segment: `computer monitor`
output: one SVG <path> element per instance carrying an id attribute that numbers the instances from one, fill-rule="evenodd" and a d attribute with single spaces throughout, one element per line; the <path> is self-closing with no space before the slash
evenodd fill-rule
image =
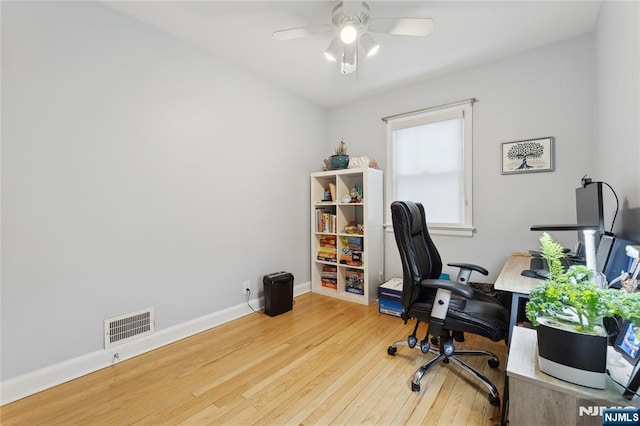
<path id="1" fill-rule="evenodd" d="M 603 236 L 600 242 L 596 256 L 597 270 L 605 275 L 608 282 L 612 282 L 614 279 L 618 278 L 623 271 L 630 272 L 629 269 L 631 265 L 631 258 L 627 255 L 625 250 L 627 245 L 636 245 L 640 244 L 639 242 L 610 236 Z M 614 287 L 619 288 L 619 281 Z"/>
<path id="2" fill-rule="evenodd" d="M 596 245 L 599 243 L 601 236 L 605 234 L 604 211 L 603 202 L 603 195 L 602 182 L 592 182 L 575 189 L 577 225 L 595 225 L 598 227 L 595 240 Z M 578 231 L 578 239 L 579 245 L 578 254 L 584 255 L 582 248 L 585 244 L 584 238 L 582 233 Z"/>
<path id="3" fill-rule="evenodd" d="M 602 237 L 596 251 L 596 263 L 597 271 L 603 273 L 607 264 L 615 238 L 607 235 Z"/>
<path id="4" fill-rule="evenodd" d="M 615 344 L 613 345 L 613 349 L 621 354 L 621 360 L 616 362 L 613 356 L 608 363 L 608 371 L 610 375 L 616 382 L 624 387 L 623 396 L 626 400 L 631 400 L 637 395 L 637 391 L 640 386 L 640 369 L 638 368 L 640 357 L 640 328 L 634 323 L 624 319 L 621 324 Z"/>
<path id="5" fill-rule="evenodd" d="M 615 350 L 622 354 L 623 358 L 633 365 L 637 363 L 640 358 L 640 328 L 632 322 L 625 320 L 623 322 L 614 346 Z"/>
<path id="6" fill-rule="evenodd" d="M 582 225 L 598 225 L 600 234 L 605 234 L 604 214 L 602 182 L 592 182 L 584 186 L 579 187 L 575 189 L 577 224 Z"/>

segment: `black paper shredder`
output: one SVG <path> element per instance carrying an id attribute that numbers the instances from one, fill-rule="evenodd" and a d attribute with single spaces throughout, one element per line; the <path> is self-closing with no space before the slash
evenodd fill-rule
<path id="1" fill-rule="evenodd" d="M 291 310 L 293 305 L 293 285 L 294 277 L 290 272 L 281 271 L 263 276 L 265 310 L 265 314 L 271 316 L 275 316 Z"/>

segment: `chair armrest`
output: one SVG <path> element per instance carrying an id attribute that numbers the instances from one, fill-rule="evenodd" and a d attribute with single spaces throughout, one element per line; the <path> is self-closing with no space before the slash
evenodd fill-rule
<path id="1" fill-rule="evenodd" d="M 421 286 L 431 288 L 442 289 L 447 290 L 459 296 L 469 299 L 474 296 L 474 290 L 466 285 L 458 283 L 453 281 L 434 279 L 425 279 L 418 284 Z"/>
<path id="2" fill-rule="evenodd" d="M 466 263 L 449 263 L 448 266 L 457 267 L 457 268 L 469 270 L 478 272 L 485 276 L 488 275 L 488 271 L 484 268 L 478 265 Z"/>
<path id="3" fill-rule="evenodd" d="M 472 271 L 478 272 L 484 275 L 488 275 L 488 271 L 484 268 L 480 266 L 474 264 L 464 263 L 450 263 L 447 265 L 460 268 L 458 274 L 456 278 L 456 282 L 466 285 L 469 281 Z"/>
<path id="4" fill-rule="evenodd" d="M 439 336 L 443 335 L 443 329 L 448 312 L 451 296 L 453 294 L 469 299 L 473 297 L 474 293 L 473 289 L 463 284 L 447 280 L 425 279 L 418 284 L 423 287 L 432 288 L 437 290 L 430 314 L 429 322 L 429 333 L 435 336 Z"/>

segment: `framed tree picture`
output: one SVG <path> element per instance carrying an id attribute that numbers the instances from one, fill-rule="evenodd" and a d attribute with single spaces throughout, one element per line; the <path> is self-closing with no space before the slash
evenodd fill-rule
<path id="1" fill-rule="evenodd" d="M 542 138 L 502 143 L 502 174 L 528 173 L 535 172 L 547 172 L 553 170 L 553 137 Z"/>

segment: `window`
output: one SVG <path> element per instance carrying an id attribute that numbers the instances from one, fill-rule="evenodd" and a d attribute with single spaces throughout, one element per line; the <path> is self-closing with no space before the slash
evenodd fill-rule
<path id="1" fill-rule="evenodd" d="M 424 203 L 430 231 L 436 234 L 458 235 L 471 236 L 473 231 L 472 212 L 472 105 L 475 99 L 400 115 L 384 118 L 387 124 L 387 157 L 388 171 L 386 175 L 387 213 L 387 223 L 391 223 L 390 210 L 389 206 L 393 200 L 408 200 Z"/>

